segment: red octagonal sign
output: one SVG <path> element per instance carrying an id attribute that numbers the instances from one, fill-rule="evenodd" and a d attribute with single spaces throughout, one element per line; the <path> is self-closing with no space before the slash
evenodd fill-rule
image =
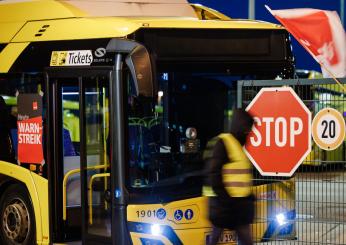
<path id="1" fill-rule="evenodd" d="M 269 176 L 292 176 L 295 171 L 303 161 L 309 153 L 311 149 L 311 113 L 291 87 L 280 87 L 278 88 L 262 88 L 246 109 L 250 114 L 254 116 L 255 124 L 249 135 L 249 140 L 245 147 L 245 151 L 252 162 L 262 175 Z"/>

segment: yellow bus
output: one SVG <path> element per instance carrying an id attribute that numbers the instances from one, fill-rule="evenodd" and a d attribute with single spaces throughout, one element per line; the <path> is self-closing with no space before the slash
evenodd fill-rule
<path id="1" fill-rule="evenodd" d="M 1 244 L 99 244 L 205 244 L 210 236 L 211 226 L 207 218 L 207 199 L 202 196 L 203 172 L 202 154 L 208 140 L 226 129 L 231 112 L 236 104 L 236 80 L 257 79 L 292 78 L 295 71 L 288 33 L 281 26 L 252 20 L 234 20 L 201 5 L 190 5 L 182 0 L 174 0 L 164 3 L 153 0 L 128 2 L 118 1 L 101 1 L 5 0 L 0 3 L 0 99 L 9 103 L 0 103 L 0 238 Z M 256 241 L 270 240 L 273 236 L 295 238 L 295 226 L 289 221 L 295 217 L 293 180 L 259 183 L 254 189 L 257 199 L 257 220 L 254 225 Z M 235 243 L 235 238 L 231 232 L 224 232 L 219 242 L 223 244 Z"/>

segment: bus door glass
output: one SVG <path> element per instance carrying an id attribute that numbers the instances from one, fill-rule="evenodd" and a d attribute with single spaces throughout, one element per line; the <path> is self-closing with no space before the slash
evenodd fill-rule
<path id="1" fill-rule="evenodd" d="M 56 133 L 56 138 L 54 148 L 54 166 L 55 184 L 54 191 L 55 215 L 56 233 L 69 240 L 78 240 L 83 239 L 83 244 L 109 242 L 111 238 L 111 218 L 110 175 L 109 140 L 109 85 L 110 73 L 105 71 L 94 73 L 89 71 L 85 74 L 71 76 L 65 71 L 63 75 L 59 73 L 56 79 L 53 75 L 50 79 L 55 87 L 55 106 L 53 110 L 54 129 Z M 63 242 L 61 237 L 59 241 Z"/>
<path id="2" fill-rule="evenodd" d="M 80 109 L 79 102 L 80 98 L 79 93 L 78 78 L 71 78 L 69 79 L 65 79 L 61 84 L 60 92 L 61 96 L 60 107 L 61 105 L 61 112 L 59 112 L 63 122 L 58 126 L 61 131 L 62 149 L 63 159 L 62 157 L 63 166 L 62 164 L 63 185 L 61 186 L 63 195 L 62 199 L 63 219 L 66 225 L 65 229 L 68 234 L 67 236 L 71 238 L 80 238 L 81 220 L 75 217 L 82 217 L 81 200 L 81 196 L 80 155 Z M 56 171 L 59 168 L 58 165 Z"/>
<path id="3" fill-rule="evenodd" d="M 86 164 L 82 164 L 85 176 L 86 185 L 83 191 L 87 192 L 84 199 L 87 200 L 86 209 L 86 218 L 87 234 L 93 235 L 111 237 L 111 219 L 110 190 L 110 169 L 109 146 L 109 100 L 108 77 L 89 77 L 83 79 L 84 111 L 84 138 L 85 156 Z"/>

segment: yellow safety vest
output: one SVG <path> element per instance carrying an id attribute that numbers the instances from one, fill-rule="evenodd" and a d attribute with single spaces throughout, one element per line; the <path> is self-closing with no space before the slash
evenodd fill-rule
<path id="1" fill-rule="evenodd" d="M 252 179 L 253 179 L 252 172 L 252 166 L 250 162 L 245 154 L 241 145 L 237 139 L 231 134 L 220 134 L 218 137 L 222 139 L 225 146 L 226 150 L 228 156 L 229 162 L 223 165 L 222 172 L 222 179 L 226 190 L 231 197 L 245 197 L 251 195 Z"/>
<path id="2" fill-rule="evenodd" d="M 208 141 L 206 148 L 203 153 L 203 159 L 206 161 L 213 157 L 213 149 L 216 143 L 219 139 L 218 137 L 214 137 L 214 138 Z M 211 197 L 215 197 L 216 195 L 216 194 L 213 190 L 211 186 L 205 184 L 202 188 L 202 195 L 204 196 Z M 208 166 L 205 167 L 208 168 Z"/>

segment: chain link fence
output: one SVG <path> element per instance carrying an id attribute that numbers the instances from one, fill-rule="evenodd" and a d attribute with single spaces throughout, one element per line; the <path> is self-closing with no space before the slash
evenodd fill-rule
<path id="1" fill-rule="evenodd" d="M 345 138 L 343 142 L 336 150 L 328 151 L 319 148 L 312 139 L 312 150 L 292 178 L 278 177 L 263 177 L 259 173 L 255 173 L 255 193 L 257 200 L 257 208 L 255 224 L 253 228 L 253 235 L 256 242 L 272 244 L 346 244 L 346 198 L 345 194 L 346 186 L 346 143 Z M 346 116 L 346 92 L 332 79 L 296 79 L 291 80 L 283 80 L 239 81 L 237 89 L 237 107 L 246 107 L 263 87 L 274 87 L 291 86 L 297 94 L 311 112 L 313 118 L 322 108 L 333 108 L 340 112 L 345 120 Z M 346 87 L 346 79 L 340 79 L 341 84 Z"/>

